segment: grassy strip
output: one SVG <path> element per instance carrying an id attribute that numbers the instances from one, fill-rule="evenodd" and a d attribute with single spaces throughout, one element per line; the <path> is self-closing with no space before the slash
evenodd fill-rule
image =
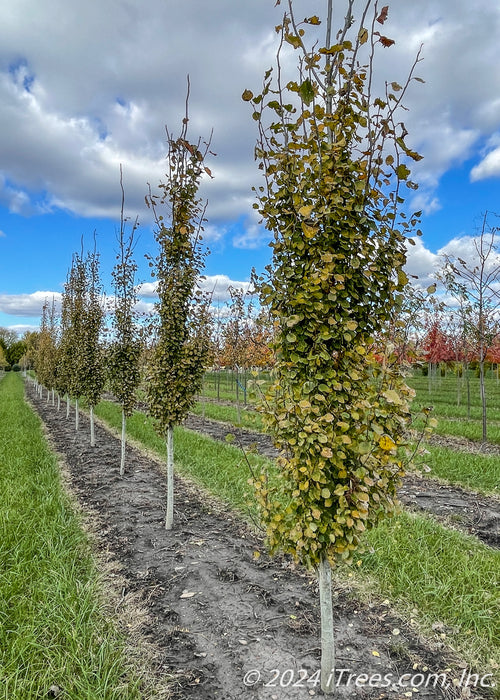
<path id="1" fill-rule="evenodd" d="M 465 438 L 472 441 L 480 442 L 482 439 L 482 427 L 480 422 L 468 421 L 467 420 L 461 421 L 445 419 L 437 417 L 438 425 L 433 430 L 434 433 L 445 436 L 447 435 Z M 487 439 L 489 443 L 496 444 L 500 444 L 500 426 L 493 424 L 488 424 L 487 429 Z M 423 420 L 417 419 L 413 425 L 417 430 L 423 427 Z"/>
<path id="2" fill-rule="evenodd" d="M 440 418 L 452 418 L 465 420 L 469 420 L 468 415 L 467 406 L 463 404 L 459 406 L 454 405 L 447 402 L 433 402 L 433 416 Z M 487 419 L 489 425 L 500 422 L 500 409 L 487 407 Z M 471 406 L 470 415 L 470 420 L 477 421 L 482 420 L 482 411 L 480 406 Z M 420 400 L 419 402 L 415 401 L 412 406 L 414 412 L 420 411 L 422 407 L 427 406 L 430 402 L 424 403 Z"/>
<path id="3" fill-rule="evenodd" d="M 459 391 L 456 377 L 437 378 L 429 381 L 427 377 L 409 377 L 406 382 L 415 389 L 417 393 L 417 399 L 425 404 L 432 403 L 447 403 L 456 405 L 459 394 L 462 406 L 467 404 L 467 389 L 465 381 L 461 386 Z M 486 379 L 485 386 L 488 405 L 493 408 L 500 409 L 500 385 L 494 379 Z M 471 406 L 481 407 L 480 388 L 479 379 L 475 378 L 470 378 L 470 390 Z"/>
<path id="4" fill-rule="evenodd" d="M 427 446 L 430 454 L 426 456 L 426 462 L 431 468 L 430 476 L 436 476 L 448 482 L 488 494 L 500 495 L 500 458 L 495 455 L 483 455 L 463 452 L 441 447 Z"/>
<path id="5" fill-rule="evenodd" d="M 489 662 L 500 663 L 500 611 L 497 591 L 500 584 L 500 554 L 483 545 L 474 538 L 449 530 L 425 516 L 403 514 L 367 534 L 367 542 L 375 552 L 364 556 L 355 576 L 377 594 L 391 599 L 397 608 L 405 612 L 417 607 L 419 621 L 429 632 L 436 621 L 442 622 L 455 630 L 448 639 L 464 656 L 469 663 L 485 667 Z M 218 443 L 207 437 L 178 428 L 175 433 L 176 467 L 180 473 L 190 477 L 238 510 L 256 513 L 247 481 L 248 473 L 240 453 L 232 446 Z M 130 435 L 149 449 L 164 454 L 163 441 L 157 438 L 147 417 L 136 414 L 129 424 Z M 119 428 L 119 408 L 113 404 L 99 404 L 98 414 Z M 271 463 L 268 468 L 274 479 L 280 477 Z"/>
<path id="6" fill-rule="evenodd" d="M 64 690 L 64 696 L 74 698 L 131 699 L 140 697 L 139 682 L 124 660 L 124 644 L 110 622 L 106 621 L 99 597 L 96 569 L 93 563 L 88 540 L 82 531 L 68 498 L 62 491 L 57 463 L 44 438 L 39 420 L 24 401 L 22 379 L 10 372 L 0 383 L 0 570 L 0 696 L 9 700 L 46 697 L 51 686 L 56 685 Z"/>
<path id="7" fill-rule="evenodd" d="M 228 423 L 235 426 L 255 430 L 262 431 L 262 420 L 261 415 L 254 410 L 250 408 L 245 409 L 241 406 L 240 415 L 240 420 L 238 421 L 237 409 L 233 406 L 224 405 L 211 402 L 206 402 L 203 408 L 203 401 L 198 401 L 193 410 L 194 414 L 200 416 L 204 413 L 205 417 L 215 420 Z"/>
<path id="8" fill-rule="evenodd" d="M 404 606 L 408 614 L 414 606 L 418 609 L 420 618 L 428 629 L 434 622 L 443 623 L 451 629 L 446 630 L 448 641 L 462 652 L 470 663 L 482 669 L 491 663 L 497 668 L 500 661 L 500 609 L 498 592 L 500 588 L 500 553 L 487 547 L 472 537 L 457 531 L 445 528 L 429 517 L 404 513 L 391 521 L 387 521 L 368 533 L 367 539 L 374 551 L 362 557 L 359 576 L 374 576 L 381 591 Z"/>

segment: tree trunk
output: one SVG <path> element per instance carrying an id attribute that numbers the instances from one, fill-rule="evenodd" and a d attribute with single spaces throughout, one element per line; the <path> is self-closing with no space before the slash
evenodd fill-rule
<path id="1" fill-rule="evenodd" d="M 121 443 L 121 451 L 120 472 L 120 476 L 124 476 L 125 464 L 126 442 L 126 417 L 125 412 L 122 408 L 122 420 Z"/>
<path id="2" fill-rule="evenodd" d="M 335 682 L 335 648 L 333 622 L 332 589 L 331 578 L 331 566 L 327 559 L 323 559 L 318 567 L 318 577 L 320 600 L 321 626 L 321 688 L 323 692 L 329 694 L 334 692 Z"/>
<path id="3" fill-rule="evenodd" d="M 91 447 L 95 447 L 96 442 L 95 441 L 95 430 L 94 411 L 94 407 L 90 405 L 90 443 Z"/>
<path id="4" fill-rule="evenodd" d="M 239 369 L 237 366 L 236 371 L 236 392 L 237 414 L 237 418 L 238 424 L 241 424 L 241 412 L 240 408 L 239 387 Z"/>
<path id="5" fill-rule="evenodd" d="M 205 375 L 202 380 L 201 389 L 201 394 L 202 414 L 202 419 L 205 420 L 206 405 L 204 387 L 205 389 Z"/>
<path id="6" fill-rule="evenodd" d="M 173 425 L 169 425 L 167 431 L 167 438 L 166 442 L 167 452 L 167 503 L 165 529 L 169 530 L 172 529 L 173 523 L 173 517 L 174 495 L 173 491 L 174 485 L 173 473 L 174 469 L 174 456 L 173 433 Z"/>
<path id="7" fill-rule="evenodd" d="M 66 396 L 66 419 L 69 419 L 70 411 L 70 398 L 68 394 Z"/>
<path id="8" fill-rule="evenodd" d="M 487 437 L 487 415 L 486 398 L 484 368 L 484 360 L 480 360 L 480 390 L 482 410 L 482 441 L 486 443 Z"/>
<path id="9" fill-rule="evenodd" d="M 59 413 L 61 406 L 61 398 L 59 392 L 57 395 L 57 410 Z"/>

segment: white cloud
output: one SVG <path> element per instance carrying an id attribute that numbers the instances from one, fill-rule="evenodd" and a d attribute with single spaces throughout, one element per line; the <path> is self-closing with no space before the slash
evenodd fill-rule
<path id="1" fill-rule="evenodd" d="M 423 241 L 419 236 L 412 239 L 415 245 L 407 244 L 407 262 L 405 266 L 405 270 L 410 279 L 412 285 L 422 288 L 426 288 L 435 281 L 435 274 L 440 264 L 440 257 L 427 249 Z"/>
<path id="2" fill-rule="evenodd" d="M 470 269 L 474 268 L 479 264 L 480 260 L 479 252 L 480 248 L 480 236 L 467 236 L 454 237 L 444 246 L 437 252 L 441 256 L 446 256 L 456 260 L 460 259 L 465 261 Z M 485 263 L 485 270 L 490 271 L 500 265 L 500 253 L 495 252 L 495 247 L 498 249 L 500 241 L 498 236 L 494 236 L 493 241 L 494 246 Z M 486 254 L 491 237 L 487 232 L 484 239 L 484 244 L 483 252 Z"/>
<path id="3" fill-rule="evenodd" d="M 0 200 L 16 212 L 29 214 L 61 208 L 83 216 L 117 216 L 120 203 L 118 164 L 123 163 L 127 208 L 144 216 L 143 201 L 147 180 L 154 185 L 164 173 L 165 123 L 176 133 L 184 112 L 187 73 L 191 78 L 190 130 L 193 137 L 213 133 L 214 181 L 204 183 L 203 192 L 210 200 L 207 215 L 225 236 L 231 230 L 227 223 L 248 214 L 252 185 L 261 181 L 253 159 L 253 147 L 257 133 L 248 108 L 239 97 L 246 87 L 258 91 L 264 71 L 273 63 L 277 38 L 272 29 L 280 20 L 283 9 L 266 0 L 243 3 L 221 0 L 216 5 L 200 2 L 109 0 L 105 3 L 26 0 L 4 4 L 0 13 L 0 127 L 2 131 Z M 451 165 L 463 162 L 500 127 L 500 74 L 496 69 L 499 56 L 500 6 L 490 0 L 421 0 L 417 3 L 397 3 L 389 9 L 389 21 L 383 30 L 396 39 L 396 46 L 380 53 L 379 75 L 402 82 L 421 42 L 424 59 L 415 72 L 426 80 L 426 85 L 412 84 L 406 100 L 409 112 L 403 117 L 410 133 L 409 140 L 425 157 L 414 169 L 425 193 L 424 211 L 431 212 L 439 205 L 433 194 L 440 177 Z M 264 245 L 266 239 L 251 229 L 234 239 L 235 246 L 247 249 Z M 494 150 L 473 171 L 474 179 L 497 173 L 497 157 Z M 297 17 L 305 16 L 310 9 L 310 1 L 296 0 Z M 291 50 L 285 55 L 283 69 L 296 64 L 297 54 Z"/>
<path id="4" fill-rule="evenodd" d="M 39 325 L 19 324 L 12 324 L 14 325 L 5 326 L 7 329 L 16 333 L 20 339 L 24 333 L 29 332 L 34 332 L 39 330 Z"/>
<path id="5" fill-rule="evenodd" d="M 272 235 L 263 225 L 251 224 L 246 226 L 242 232 L 236 235 L 233 239 L 233 244 L 235 248 L 246 250 L 250 250 L 259 248 L 269 243 Z"/>
<path id="6" fill-rule="evenodd" d="M 230 288 L 240 289 L 245 292 L 249 291 L 251 287 L 251 283 L 247 281 L 239 281 L 233 280 L 228 276 L 224 274 L 217 275 L 207 275 L 200 279 L 199 284 L 200 289 L 213 295 L 214 302 L 224 302 L 230 300 Z M 147 298 L 157 298 L 157 282 L 144 283 L 137 288 L 137 293 L 140 297 Z"/>
<path id="7" fill-rule="evenodd" d="M 32 317 L 39 317 L 42 312 L 43 305 L 47 302 L 51 304 L 53 298 L 56 304 L 56 308 L 59 307 L 62 296 L 60 292 L 46 291 L 38 291 L 30 294 L 0 294 L 0 312 L 10 315 Z"/>
<path id="8" fill-rule="evenodd" d="M 491 151 L 475 166 L 471 169 L 470 178 L 472 182 L 482 180 L 491 177 L 500 176 L 500 146 Z"/>

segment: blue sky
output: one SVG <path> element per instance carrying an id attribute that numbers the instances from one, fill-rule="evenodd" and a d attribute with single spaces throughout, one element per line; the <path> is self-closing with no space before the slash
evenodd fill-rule
<path id="1" fill-rule="evenodd" d="M 190 0 L 104 0 L 95 4 L 80 0 L 18 0 L 0 7 L 0 325 L 20 331 L 37 327 L 44 298 L 60 294 L 73 253 L 79 250 L 81 238 L 91 247 L 95 229 L 105 285 L 109 288 L 121 202 L 119 167 L 122 163 L 127 215 L 141 220 L 138 248 L 139 281 L 151 282 L 143 254 L 156 252 L 149 217 L 144 205 L 147 183 L 158 184 L 165 171 L 165 123 L 175 132 L 183 115 L 187 73 L 191 81 L 190 128 L 192 137 L 213 135 L 212 146 L 217 155 L 209 164 L 215 178 L 204 184 L 202 194 L 208 198 L 206 239 L 211 250 L 206 269 L 211 287 L 217 277 L 220 297 L 226 298 L 228 283 L 246 285 L 252 266 L 260 272 L 269 260 L 269 234 L 259 226 L 253 207 L 252 185 L 259 184 L 259 173 L 252 157 L 257 131 L 240 94 L 248 87 L 257 93 L 265 70 L 273 64 L 276 47 L 275 25 L 279 23 L 284 7 L 275 6 L 275 0 L 254 0 L 250 2 Z M 465 255 L 479 217 L 484 210 L 500 211 L 500 5 L 492 0 L 399 0 L 391 5 L 384 31 L 397 41 L 394 47 L 385 51 L 377 68 L 378 80 L 403 80 L 421 44 L 423 60 L 416 69 L 426 84 L 413 84 L 405 101 L 409 143 L 424 156 L 413 173 L 421 189 L 409 197 L 409 207 L 423 209 L 422 240 L 409 249 L 408 270 L 419 275 L 423 284 L 430 280 L 443 251 Z M 326 0 L 295 0 L 296 16 L 325 15 Z M 154 302 L 150 287 L 145 287 L 144 303 Z M 296 62 L 293 52 L 285 60 Z"/>

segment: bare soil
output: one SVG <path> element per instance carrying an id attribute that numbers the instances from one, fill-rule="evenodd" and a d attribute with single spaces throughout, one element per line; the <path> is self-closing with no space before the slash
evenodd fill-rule
<path id="1" fill-rule="evenodd" d="M 51 444 L 64 461 L 70 489 L 82 508 L 97 515 L 96 544 L 120 571 L 122 606 L 139 597 L 146 616 L 140 631 L 157 650 L 154 675 L 170 687 L 172 700 L 280 700 L 284 698 L 308 698 L 321 695 L 315 674 L 319 667 L 319 607 L 315 578 L 285 559 L 270 559 L 252 530 L 196 486 L 177 477 L 175 481 L 175 528 L 169 532 L 164 529 L 166 481 L 157 460 L 129 447 L 126 476 L 119 477 L 120 445 L 118 439 L 100 425 L 96 425 L 96 447 L 90 448 L 88 419 L 81 415 L 81 430 L 76 434 L 73 421 L 29 390 L 29 400 L 43 420 Z M 397 616 L 385 602 L 363 603 L 354 597 L 347 586 L 339 583 L 335 591 L 335 630 L 337 641 L 337 698 L 411 698 L 410 676 L 414 676 L 419 698 L 488 698 L 487 691 L 462 691 L 451 684 L 452 679 L 460 677 L 463 665 L 451 656 L 437 633 L 435 641 L 421 639 L 413 625 Z M 424 686 L 422 680 L 428 673 L 447 670 L 448 688 Z M 407 674 L 404 687 L 396 682 L 403 674 Z"/>
<path id="2" fill-rule="evenodd" d="M 454 485 L 444 484 L 435 479 L 408 475 L 399 491 L 400 502 L 411 509 L 429 512 L 441 519 L 449 526 L 455 527 L 474 535 L 490 546 L 500 549 L 500 499 L 481 495 Z M 260 454 L 273 459 L 278 455 L 270 437 L 264 434 L 236 427 L 206 418 L 190 415 L 184 426 L 208 435 L 212 438 L 225 441 L 229 435 L 234 442 L 246 450 L 255 450 Z M 444 438 L 433 436 L 433 442 L 466 451 L 500 455 L 500 447 L 494 445 L 484 446 L 462 439 Z"/>

